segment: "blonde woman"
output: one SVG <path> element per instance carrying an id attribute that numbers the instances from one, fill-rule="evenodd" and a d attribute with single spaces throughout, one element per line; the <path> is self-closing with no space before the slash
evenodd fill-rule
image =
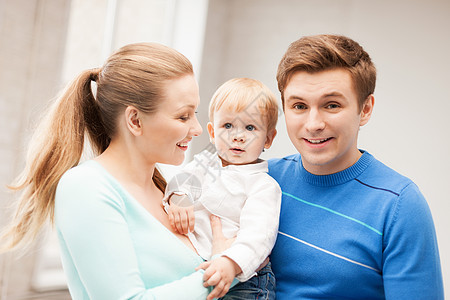
<path id="1" fill-rule="evenodd" d="M 203 261 L 198 255 L 187 237 L 172 230 L 162 204 L 166 182 L 156 168 L 157 163 L 178 165 L 183 162 L 189 142 L 202 131 L 195 114 L 199 101 L 199 92 L 190 61 L 172 48 L 152 43 L 139 43 L 125 46 L 109 57 L 102 68 L 82 72 L 67 88 L 51 109 L 32 140 L 26 167 L 14 188 L 23 192 L 16 215 L 4 239 L 6 249 L 16 249 L 30 243 L 47 220 L 55 223 L 61 249 L 63 266 L 67 277 L 69 289 L 73 299 L 201 299 L 223 296 L 222 287 L 210 288 L 204 286 L 217 284 L 213 281 L 203 284 L 203 270 L 194 271 Z M 79 164 L 86 136 L 97 156 L 93 159 Z M 216 247 L 220 248 L 225 245 L 219 222 L 213 219 L 213 229 L 218 237 Z M 93 81 L 96 87 L 95 93 L 91 88 Z"/>

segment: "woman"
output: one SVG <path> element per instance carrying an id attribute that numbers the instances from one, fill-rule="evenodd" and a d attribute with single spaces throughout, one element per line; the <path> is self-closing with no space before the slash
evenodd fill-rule
<path id="1" fill-rule="evenodd" d="M 173 49 L 152 42 L 125 46 L 112 55 L 102 68 L 83 72 L 72 82 L 52 108 L 32 139 L 26 168 L 14 189 L 24 191 L 15 217 L 8 233 L 9 249 L 17 248 L 30 243 L 47 219 L 55 222 L 61 248 L 62 259 L 72 297 L 76 299 L 205 299 L 211 289 L 203 287 L 202 270 L 194 271 L 202 262 L 187 238 L 173 231 L 162 207 L 162 200 L 166 183 L 156 167 L 156 163 L 177 165 L 183 162 L 188 143 L 202 132 L 195 115 L 199 100 L 198 88 L 190 61 Z M 84 148 L 85 132 L 97 157 L 78 165 Z M 223 296 L 224 292 L 218 285 L 209 295 L 208 299 Z M 95 93 L 91 88 L 92 81 L 97 86 Z M 214 221 L 214 231 L 221 225 Z"/>

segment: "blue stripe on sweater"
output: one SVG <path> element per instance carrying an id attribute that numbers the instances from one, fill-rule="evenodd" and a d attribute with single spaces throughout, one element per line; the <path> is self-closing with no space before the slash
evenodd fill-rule
<path id="1" fill-rule="evenodd" d="M 290 197 L 305 204 L 310 205 L 314 207 L 316 207 L 332 213 L 345 218 L 349 220 L 353 221 L 373 231 L 379 235 L 384 235 L 380 231 L 361 221 L 333 210 L 323 206 L 306 201 L 299 198 L 291 194 L 284 192 L 281 193 L 284 195 Z"/>

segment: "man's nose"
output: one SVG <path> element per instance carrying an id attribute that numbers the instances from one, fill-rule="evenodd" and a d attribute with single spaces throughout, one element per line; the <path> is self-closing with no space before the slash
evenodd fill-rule
<path id="1" fill-rule="evenodd" d="M 311 109 L 308 115 L 308 118 L 305 125 L 306 129 L 311 132 L 323 130 L 325 127 L 325 123 L 324 118 L 322 114 L 319 110 L 315 109 Z"/>

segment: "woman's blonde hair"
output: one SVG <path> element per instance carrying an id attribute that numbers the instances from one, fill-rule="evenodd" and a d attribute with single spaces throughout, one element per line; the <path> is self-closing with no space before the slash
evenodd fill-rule
<path id="1" fill-rule="evenodd" d="M 212 97 L 209 107 L 209 118 L 210 122 L 214 122 L 214 113 L 223 107 L 230 109 L 235 112 L 241 112 L 252 105 L 256 104 L 267 123 L 267 130 L 269 131 L 276 128 L 278 117 L 278 103 L 276 98 L 272 91 L 268 87 L 258 80 L 247 78 L 235 78 L 227 81 L 218 88 Z"/>
<path id="2" fill-rule="evenodd" d="M 23 190 L 12 222 L 5 231 L 1 250 L 5 251 L 30 245 L 48 219 L 53 225 L 55 191 L 60 178 L 66 171 L 79 163 L 83 151 L 86 133 L 94 154 L 98 155 L 105 150 L 116 133 L 118 114 L 131 105 L 145 113 L 152 113 L 156 111 L 160 102 L 164 95 L 164 83 L 169 80 L 193 73 L 193 68 L 188 59 L 174 49 L 155 43 L 140 43 L 124 46 L 110 56 L 102 68 L 84 71 L 68 85 L 61 95 L 53 104 L 38 127 L 31 140 L 24 170 L 10 188 L 14 190 Z M 158 188 L 164 192 L 166 182 L 156 168 L 152 179 Z M 91 86 L 93 81 L 97 85 L 95 98 Z"/>

